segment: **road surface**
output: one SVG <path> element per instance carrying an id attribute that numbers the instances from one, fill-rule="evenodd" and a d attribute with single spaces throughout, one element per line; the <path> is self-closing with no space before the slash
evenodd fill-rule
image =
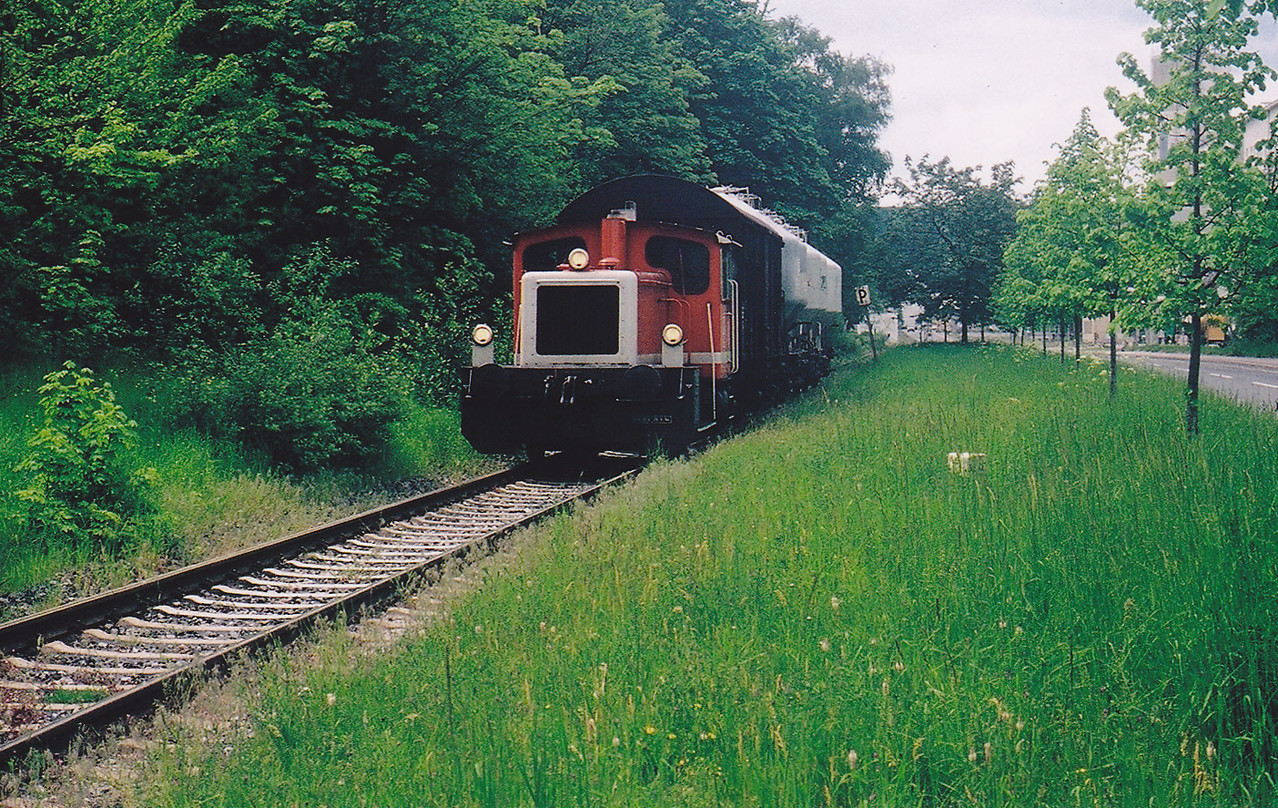
<path id="1" fill-rule="evenodd" d="M 1272 411 L 1278 408 L 1278 359 L 1268 359 L 1209 355 L 1203 355 L 1200 376 L 1201 388 L 1215 390 L 1244 403 L 1250 403 Z M 1120 360 L 1138 367 L 1156 370 L 1185 379 L 1188 371 L 1189 354 L 1127 351 L 1119 354 Z"/>

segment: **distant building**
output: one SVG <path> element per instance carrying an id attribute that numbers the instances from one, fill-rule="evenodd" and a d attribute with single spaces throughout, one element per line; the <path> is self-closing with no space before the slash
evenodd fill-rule
<path id="1" fill-rule="evenodd" d="M 1254 119 L 1248 122 L 1245 131 L 1241 158 L 1245 161 L 1258 156 L 1263 156 L 1263 150 L 1258 147 L 1260 143 L 1269 139 L 1273 136 L 1275 123 L 1278 119 L 1278 99 L 1264 105 L 1265 114 L 1261 119 Z"/>

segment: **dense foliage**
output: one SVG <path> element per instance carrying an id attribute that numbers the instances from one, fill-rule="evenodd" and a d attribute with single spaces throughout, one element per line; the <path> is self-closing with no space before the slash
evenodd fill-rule
<path id="1" fill-rule="evenodd" d="M 15 0 L 0 20 L 0 329 L 14 337 L 11 356 L 87 360 L 117 352 L 173 367 L 179 376 L 202 372 L 249 378 L 245 356 L 311 335 L 410 368 L 420 398 L 448 396 L 470 324 L 504 303 L 508 234 L 543 223 L 585 186 L 617 175 L 647 171 L 750 186 L 812 232 L 834 254 L 853 232 L 888 163 L 874 143 L 887 115 L 886 67 L 868 58 L 843 58 L 819 34 L 793 20 L 775 20 L 749 0 L 619 0 L 601 5 L 570 0 L 264 0 L 89 0 Z M 220 423 L 252 442 L 276 442 L 269 430 Z M 340 440 L 304 463 L 352 459 Z M 322 281 L 299 287 L 295 267 L 323 266 Z M 337 369 L 318 378 L 349 378 Z"/>

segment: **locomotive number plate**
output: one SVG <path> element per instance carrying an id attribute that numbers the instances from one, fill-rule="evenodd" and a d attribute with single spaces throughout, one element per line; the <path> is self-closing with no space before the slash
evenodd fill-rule
<path id="1" fill-rule="evenodd" d="M 669 415 L 641 415 L 639 416 L 634 416 L 632 420 L 633 423 L 653 425 L 668 425 L 673 423 L 673 417 Z"/>

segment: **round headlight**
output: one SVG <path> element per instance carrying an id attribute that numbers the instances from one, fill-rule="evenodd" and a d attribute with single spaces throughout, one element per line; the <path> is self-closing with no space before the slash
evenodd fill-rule
<path id="1" fill-rule="evenodd" d="M 585 249 L 579 248 L 575 248 L 568 253 L 567 262 L 570 268 L 574 270 L 580 270 L 584 269 L 588 266 L 590 259 L 589 254 Z"/>
<path id="2" fill-rule="evenodd" d="M 493 329 L 485 323 L 475 326 L 472 332 L 472 341 L 476 346 L 483 347 L 488 345 L 492 342 L 494 335 Z"/>
<path id="3" fill-rule="evenodd" d="M 682 328 L 676 324 L 672 323 L 666 325 L 662 331 L 662 340 L 669 346 L 677 346 L 683 342 L 684 336 Z"/>

